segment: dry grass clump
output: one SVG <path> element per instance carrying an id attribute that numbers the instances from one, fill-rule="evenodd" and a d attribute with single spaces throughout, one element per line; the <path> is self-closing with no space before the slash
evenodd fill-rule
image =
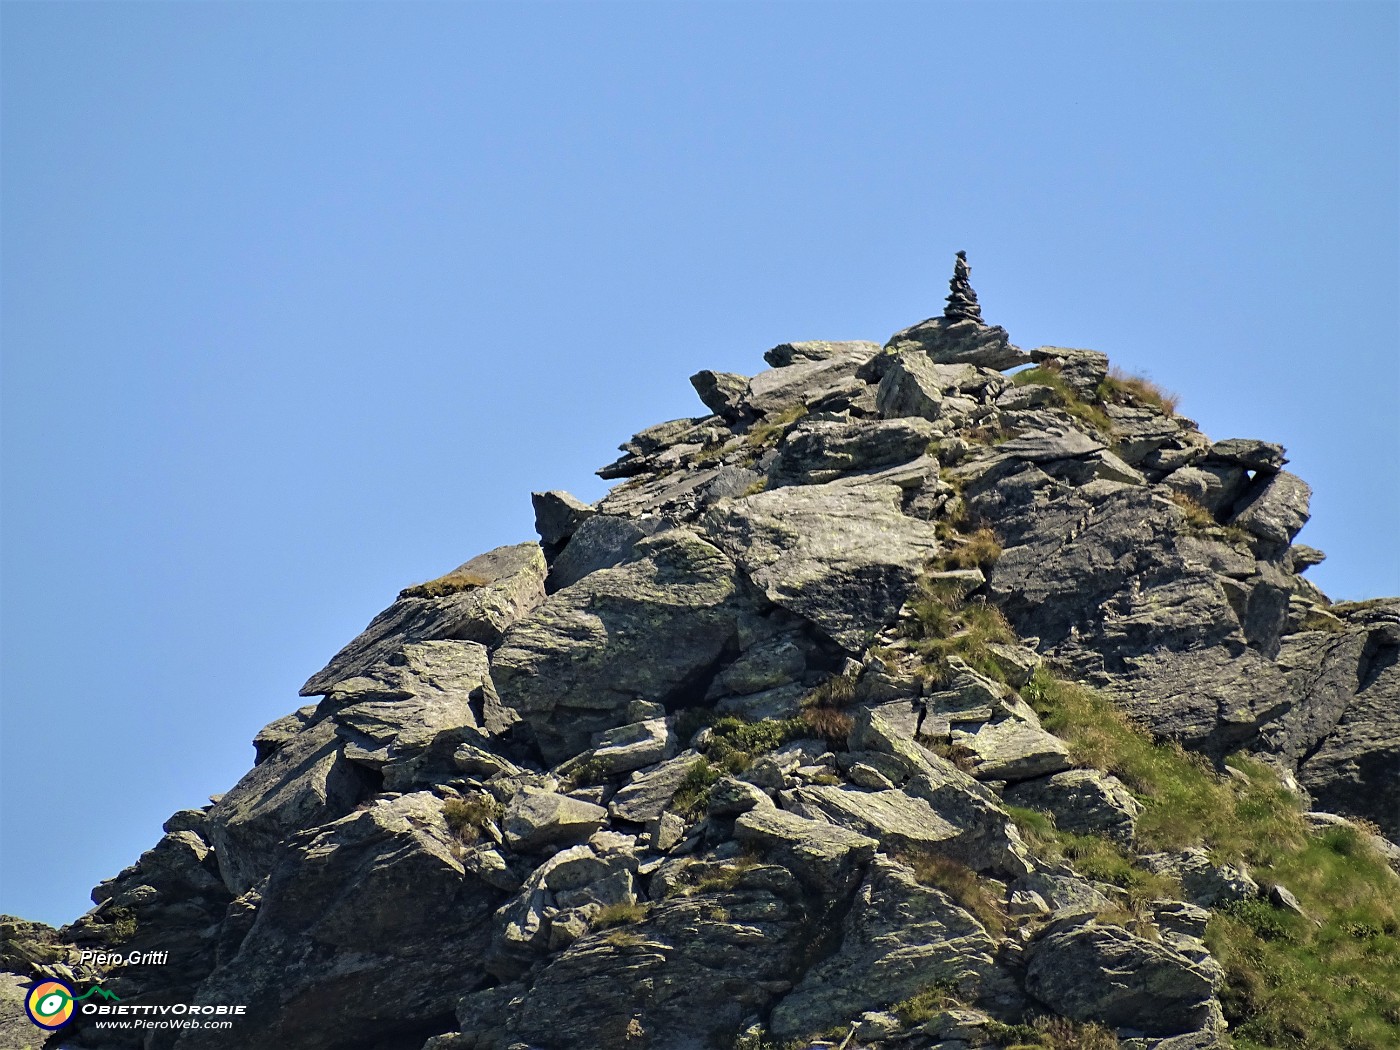
<path id="1" fill-rule="evenodd" d="M 489 585 L 494 581 L 479 573 L 467 570 L 455 570 L 436 579 L 402 589 L 397 597 L 401 599 L 413 597 L 424 598 L 434 598 L 476 589 Z"/>
<path id="2" fill-rule="evenodd" d="M 989 564 L 1001 556 L 1003 549 L 998 537 L 991 528 L 984 526 L 969 535 L 958 538 L 961 540 L 936 559 L 935 563 L 938 568 L 946 570 L 979 568 Z"/>
<path id="3" fill-rule="evenodd" d="M 1147 377 L 1130 374 L 1114 366 L 1101 384 L 1097 393 L 1100 400 L 1155 408 L 1169 416 L 1174 415 L 1179 401 L 1179 396 L 1166 390 Z"/>
<path id="4" fill-rule="evenodd" d="M 449 828 L 464 845 L 472 845 L 478 841 L 487 823 L 500 820 L 505 808 L 494 798 L 483 793 L 467 797 L 449 799 L 443 803 L 443 816 Z"/>
<path id="5" fill-rule="evenodd" d="M 896 855 L 896 859 L 911 868 L 919 884 L 939 889 L 971 913 L 995 936 L 1000 936 L 1007 926 L 1005 913 L 996 895 L 972 869 L 953 859 L 936 854 L 908 852 Z"/>
<path id="6" fill-rule="evenodd" d="M 593 928 L 599 930 L 638 923 L 647 915 L 646 905 L 635 902 L 619 902 L 604 906 L 593 918 L 591 924 Z"/>

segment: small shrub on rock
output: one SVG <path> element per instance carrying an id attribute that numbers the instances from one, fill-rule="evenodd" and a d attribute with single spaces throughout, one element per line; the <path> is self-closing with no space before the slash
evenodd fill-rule
<path id="1" fill-rule="evenodd" d="M 488 795 L 478 794 L 469 797 L 449 799 L 443 804 L 443 816 L 450 829 L 464 845 L 472 845 L 478 841 L 486 824 L 500 819 L 504 811 L 500 803 Z"/>

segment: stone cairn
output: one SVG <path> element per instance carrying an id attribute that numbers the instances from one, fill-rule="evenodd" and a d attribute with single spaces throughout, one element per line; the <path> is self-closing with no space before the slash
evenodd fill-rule
<path id="1" fill-rule="evenodd" d="M 966 261 L 966 251 L 957 251 L 953 276 L 950 282 L 950 291 L 943 315 L 950 321 L 957 321 L 968 319 L 982 324 L 981 309 L 969 279 L 970 269 Z"/>

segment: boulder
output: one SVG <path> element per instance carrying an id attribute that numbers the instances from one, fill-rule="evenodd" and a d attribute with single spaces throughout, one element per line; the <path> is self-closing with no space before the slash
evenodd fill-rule
<path id="1" fill-rule="evenodd" d="M 1213 863 L 1207 850 L 1200 847 L 1190 847 L 1179 852 L 1150 854 L 1142 857 L 1142 863 L 1154 872 L 1168 874 L 1180 880 L 1187 900 L 1201 907 L 1211 907 L 1236 901 L 1252 899 L 1260 895 L 1260 888 L 1245 869 L 1235 865 Z"/>
<path id="2" fill-rule="evenodd" d="M 1038 364 L 1053 367 L 1065 383 L 1084 401 L 1096 400 L 1099 386 L 1108 376 L 1108 356 L 1100 351 L 1084 349 L 1043 346 L 1030 351 L 1030 358 Z"/>
<path id="3" fill-rule="evenodd" d="M 760 372 L 750 380 L 747 407 L 759 416 L 774 416 L 813 403 L 849 385 L 859 367 L 873 355 L 869 344 L 847 344 L 851 349 L 826 358 L 815 360 L 795 360 L 789 365 Z"/>
<path id="4" fill-rule="evenodd" d="M 1006 330 L 998 326 L 989 326 L 970 319 L 955 321 L 940 316 L 925 321 L 896 333 L 886 344 L 886 352 L 897 353 L 913 350 L 923 350 L 935 364 L 971 364 L 1000 371 L 1030 363 L 1031 358 L 1009 342 Z"/>
<path id="5" fill-rule="evenodd" d="M 442 580 L 469 581 L 438 596 L 403 596 L 373 620 L 363 632 L 339 651 L 323 669 L 311 677 L 300 690 L 302 696 L 325 695 L 340 681 L 362 674 L 373 665 L 386 662 L 407 643 L 443 639 L 463 639 L 493 646 L 511 624 L 536 607 L 544 598 L 545 559 L 538 543 L 498 548 L 465 562 Z"/>
<path id="6" fill-rule="evenodd" d="M 528 852 L 552 845 L 572 844 L 586 841 L 607 822 L 608 813 L 602 807 L 549 791 L 526 787 L 514 795 L 506 808 L 501 827 L 507 843 L 515 851 Z"/>
<path id="7" fill-rule="evenodd" d="M 568 492 L 552 490 L 532 493 L 531 497 L 535 515 L 535 528 L 547 555 L 552 557 L 574 534 L 581 523 L 593 515 L 594 509 Z"/>
<path id="8" fill-rule="evenodd" d="M 1241 497 L 1230 523 L 1273 543 L 1287 546 L 1309 518 L 1310 485 L 1285 470 L 1272 475 L 1260 474 Z"/>
<path id="9" fill-rule="evenodd" d="M 1283 446 L 1255 439 L 1224 439 L 1211 444 L 1208 453 L 1210 459 L 1235 464 L 1250 470 L 1271 474 L 1279 471 L 1288 461 L 1285 457 Z"/>
<path id="10" fill-rule="evenodd" d="M 1216 979 L 1210 971 L 1177 952 L 1117 927 L 1079 919 L 1052 924 L 1031 949 L 1026 978 L 1026 990 L 1057 1012 L 1077 1021 L 1094 1021 L 1113 1027 L 1133 1028 L 1152 1036 L 1167 1036 L 1196 1030 L 1209 1020 Z"/>
<path id="11" fill-rule="evenodd" d="M 896 788 L 874 791 L 849 787 L 812 785 L 784 794 L 784 807 L 800 815 L 823 820 L 875 838 L 886 850 L 908 850 L 920 852 L 938 852 L 961 833 L 961 829 L 943 819 L 925 800 L 911 796 Z"/>
<path id="12" fill-rule="evenodd" d="M 894 484 L 856 486 L 797 486 L 763 492 L 742 500 L 722 501 L 701 521 L 706 534 L 738 563 L 750 579 L 771 602 L 810 621 L 839 645 L 853 653 L 864 650 L 871 627 L 891 622 L 911 591 L 922 564 L 939 550 L 933 525 L 901 514 L 900 491 Z"/>
<path id="13" fill-rule="evenodd" d="M 764 359 L 770 365 L 776 368 L 784 367 L 800 362 L 814 362 L 846 357 L 870 359 L 881 350 L 878 344 L 862 341 L 833 342 L 821 341 L 807 341 L 781 344 L 765 352 Z"/>
<path id="14" fill-rule="evenodd" d="M 610 776 L 629 772 L 660 763 L 672 750 L 672 738 L 665 717 L 658 717 L 608 730 L 601 735 L 590 759 L 601 775 Z"/>
<path id="15" fill-rule="evenodd" d="M 688 751 L 652 769 L 638 773 L 611 798 L 608 811 L 614 819 L 644 824 L 657 819 L 668 806 L 690 769 L 700 758 L 694 751 Z"/>
<path id="16" fill-rule="evenodd" d="M 690 377 L 690 381 L 702 401 L 711 412 L 729 421 L 738 421 L 744 414 L 744 404 L 749 384 L 748 377 L 733 373 L 703 370 Z"/>
<path id="17" fill-rule="evenodd" d="M 934 436 L 932 424 L 918 418 L 844 422 L 802 422 L 788 433 L 769 472 L 776 477 L 811 477 L 821 480 L 842 472 L 852 472 L 913 460 L 924 454 Z"/>
<path id="18" fill-rule="evenodd" d="M 1104 834 L 1123 842 L 1131 842 L 1134 832 L 1134 821 L 1144 808 L 1116 777 L 1096 770 L 1076 769 L 1060 772 L 1048 777 L 1028 780 L 1009 786 L 1002 795 L 1008 805 L 1042 810 L 1053 815 L 1058 829 L 1077 834 Z"/>
<path id="19" fill-rule="evenodd" d="M 1053 735 L 1017 719 L 1009 718 L 1001 722 L 987 725 L 974 734 L 958 739 L 977 754 L 972 774 L 979 780 L 1017 781 L 1050 775 L 1068 769 L 1070 765 L 1068 751 L 1064 743 Z"/>

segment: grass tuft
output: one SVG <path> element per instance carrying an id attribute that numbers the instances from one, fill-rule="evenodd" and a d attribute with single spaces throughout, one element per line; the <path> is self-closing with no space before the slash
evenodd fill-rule
<path id="1" fill-rule="evenodd" d="M 504 811 L 502 804 L 489 795 L 478 794 L 463 798 L 453 798 L 444 802 L 442 809 L 444 819 L 451 830 L 464 845 L 471 845 L 478 841 L 486 824 L 500 819 Z"/>
<path id="2" fill-rule="evenodd" d="M 1173 416 L 1179 403 L 1179 396 L 1168 391 L 1146 377 L 1134 375 L 1125 372 L 1115 366 L 1111 368 L 1108 375 L 1099 385 L 1095 395 L 1101 401 L 1144 407 L 1154 407 L 1167 416 Z"/>
<path id="3" fill-rule="evenodd" d="M 983 880 L 969 867 L 953 859 L 933 853 L 919 852 L 908 852 L 895 855 L 895 859 L 911 868 L 919 883 L 942 891 L 975 916 L 993 936 L 1001 936 L 1006 927 L 1006 915 L 997 897 Z"/>
<path id="4" fill-rule="evenodd" d="M 486 576 L 470 571 L 455 570 L 450 573 L 430 581 L 405 588 L 399 592 L 399 599 L 414 597 L 421 598 L 434 598 L 476 589 L 489 585 L 492 581 Z"/>
<path id="5" fill-rule="evenodd" d="M 592 919 L 592 927 L 599 930 L 638 923 L 647 915 L 647 907 L 643 904 L 635 902 L 619 902 L 604 906 Z"/>
<path id="6" fill-rule="evenodd" d="M 1044 363 L 1018 373 L 1012 377 L 1013 384 L 1018 386 L 1037 385 L 1049 387 L 1055 394 L 1059 406 L 1070 416 L 1105 434 L 1111 434 L 1112 422 L 1102 408 L 1083 400 L 1079 395 L 1064 379 L 1058 366 L 1052 362 Z"/>

